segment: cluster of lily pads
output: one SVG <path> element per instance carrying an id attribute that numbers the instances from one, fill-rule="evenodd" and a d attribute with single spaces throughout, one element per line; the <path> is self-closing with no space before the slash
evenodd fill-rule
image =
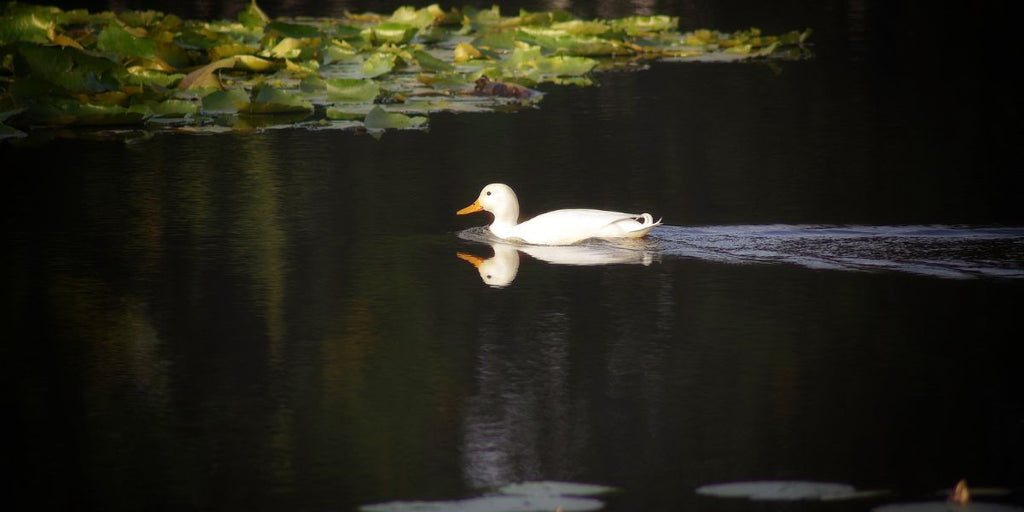
<path id="1" fill-rule="evenodd" d="M 589 85 L 596 71 L 639 65 L 655 59 L 719 60 L 805 57 L 808 30 L 766 36 L 756 29 L 727 33 L 710 30 L 678 31 L 679 18 L 662 15 L 583 20 L 561 11 L 502 14 L 499 8 L 442 10 L 437 4 L 422 8 L 400 7 L 390 14 L 348 13 L 339 18 L 269 18 L 254 1 L 232 20 L 195 21 L 156 11 L 91 12 L 10 2 L 0 18 L 0 138 L 24 136 L 24 131 L 44 127 L 114 127 L 148 133 L 163 130 L 192 131 L 231 131 L 276 126 L 378 130 L 425 128 L 428 114 L 435 112 L 489 112 L 534 105 L 543 95 L 534 88 L 541 83 Z"/>

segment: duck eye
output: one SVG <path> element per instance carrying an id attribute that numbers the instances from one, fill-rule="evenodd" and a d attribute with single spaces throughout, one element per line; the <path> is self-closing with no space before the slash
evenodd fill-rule
<path id="1" fill-rule="evenodd" d="M 490 196 L 492 193 L 491 191 L 487 191 L 486 194 L 486 195 Z"/>

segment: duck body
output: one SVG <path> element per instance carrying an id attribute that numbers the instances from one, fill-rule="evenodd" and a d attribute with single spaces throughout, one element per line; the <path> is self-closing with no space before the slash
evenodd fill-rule
<path id="1" fill-rule="evenodd" d="M 501 239 L 539 245 L 568 245 L 592 238 L 640 238 L 662 223 L 657 221 L 648 213 L 637 214 L 593 209 L 563 209 L 544 213 L 522 223 L 518 223 L 519 211 L 518 199 L 511 188 L 504 184 L 496 183 L 485 186 L 474 203 L 458 211 L 457 214 L 462 215 L 480 211 L 489 211 L 495 216 L 489 228 L 494 235 Z"/>

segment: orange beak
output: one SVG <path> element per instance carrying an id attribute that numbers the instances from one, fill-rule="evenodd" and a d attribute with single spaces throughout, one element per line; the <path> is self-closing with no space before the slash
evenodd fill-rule
<path id="1" fill-rule="evenodd" d="M 479 268 L 480 264 L 486 260 L 481 257 L 466 253 L 457 252 L 457 256 L 461 259 L 470 263 L 475 267 Z"/>
<path id="2" fill-rule="evenodd" d="M 478 199 L 472 203 L 472 204 L 461 209 L 456 212 L 457 215 L 464 215 L 484 210 Z"/>

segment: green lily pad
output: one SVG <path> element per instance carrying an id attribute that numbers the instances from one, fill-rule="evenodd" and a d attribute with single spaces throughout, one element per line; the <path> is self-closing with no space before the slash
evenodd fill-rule
<path id="1" fill-rule="evenodd" d="M 410 117 L 399 113 L 389 113 L 379 106 L 374 106 L 367 114 L 364 120 L 365 127 L 369 130 L 404 129 L 411 129 L 425 127 L 428 118 L 419 116 Z"/>
<path id="2" fill-rule="evenodd" d="M 19 41 L 43 44 L 50 42 L 50 33 L 55 25 L 52 11 L 36 8 L 22 8 L 0 19 L 0 46 Z M 7 4 L 9 9 L 16 4 Z"/>
<path id="3" fill-rule="evenodd" d="M 618 30 L 623 30 L 629 35 L 633 36 L 667 31 L 677 29 L 679 20 L 678 17 L 674 17 L 663 15 L 653 15 L 651 16 L 636 16 L 617 19 L 610 22 L 612 28 Z"/>
<path id="4" fill-rule="evenodd" d="M 117 54 L 126 57 L 149 57 L 155 54 L 157 44 L 151 39 L 133 34 L 128 31 L 117 23 L 111 22 L 100 33 L 97 38 L 97 48 L 103 51 Z"/>
<path id="5" fill-rule="evenodd" d="M 194 102 L 185 100 L 169 99 L 158 103 L 152 103 L 147 105 L 154 115 L 169 117 L 176 117 L 196 114 L 199 110 L 199 106 Z"/>
<path id="6" fill-rule="evenodd" d="M 237 113 L 239 110 L 247 107 L 250 101 L 249 96 L 246 92 L 240 89 L 232 89 L 228 90 L 221 90 L 215 91 L 207 95 L 202 98 L 202 111 L 208 113 Z"/>
<path id="7" fill-rule="evenodd" d="M 250 103 L 239 108 L 239 113 L 254 115 L 277 114 L 290 114 L 306 112 L 312 112 L 313 108 L 311 103 L 299 96 L 265 84 L 262 84 L 254 88 Z"/>
<path id="8" fill-rule="evenodd" d="M 704 30 L 679 33 L 677 17 L 659 15 L 583 20 L 563 10 L 503 14 L 498 6 L 480 10 L 469 6 L 444 11 L 435 4 L 419 7 L 400 7 L 390 15 L 347 13 L 341 19 L 270 17 L 250 0 L 234 20 L 190 21 L 152 10 L 91 12 L 11 2 L 0 14 L 0 96 L 7 104 L 29 106 L 17 119 L 28 124 L 58 125 L 123 123 L 187 133 L 186 124 L 208 127 L 211 114 L 220 128 L 243 130 L 277 126 L 292 116 L 309 129 L 366 119 L 367 130 L 425 126 L 427 113 L 505 111 L 532 106 L 543 95 L 531 93 L 525 103 L 520 92 L 541 83 L 582 86 L 594 84 L 594 73 L 622 68 L 641 69 L 647 61 L 739 61 L 755 59 L 801 59 L 811 55 L 805 44 L 812 32 L 807 28 L 770 36 L 755 28 L 731 32 Z M 237 114 L 276 114 L 274 120 L 239 120 Z M 485 75 L 495 81 L 489 89 L 476 90 L 475 81 Z M 370 102 L 378 99 L 389 106 L 376 112 Z M 314 112 L 312 101 L 327 108 Z"/>
<path id="9" fill-rule="evenodd" d="M 385 22 L 367 30 L 374 43 L 386 43 L 401 44 L 407 42 L 413 38 L 418 30 L 416 27 L 402 23 L 390 22 Z"/>
<path id="10" fill-rule="evenodd" d="M 372 80 L 351 79 L 343 78 L 326 79 L 326 88 L 329 100 L 333 101 L 362 102 L 370 101 L 377 97 L 380 92 L 380 86 Z"/>
<path id="11" fill-rule="evenodd" d="M 247 27 L 252 28 L 263 27 L 270 21 L 270 17 L 258 7 L 255 1 L 251 1 L 238 15 L 238 21 Z"/>
<path id="12" fill-rule="evenodd" d="M 452 71 L 456 68 L 451 64 L 436 57 L 422 50 L 416 50 L 412 54 L 420 66 L 421 68 L 432 71 Z"/>
<path id="13" fill-rule="evenodd" d="M 390 53 L 377 52 L 371 55 L 364 61 L 360 67 L 361 74 L 366 78 L 374 78 L 390 72 L 394 68 L 396 56 Z"/>

